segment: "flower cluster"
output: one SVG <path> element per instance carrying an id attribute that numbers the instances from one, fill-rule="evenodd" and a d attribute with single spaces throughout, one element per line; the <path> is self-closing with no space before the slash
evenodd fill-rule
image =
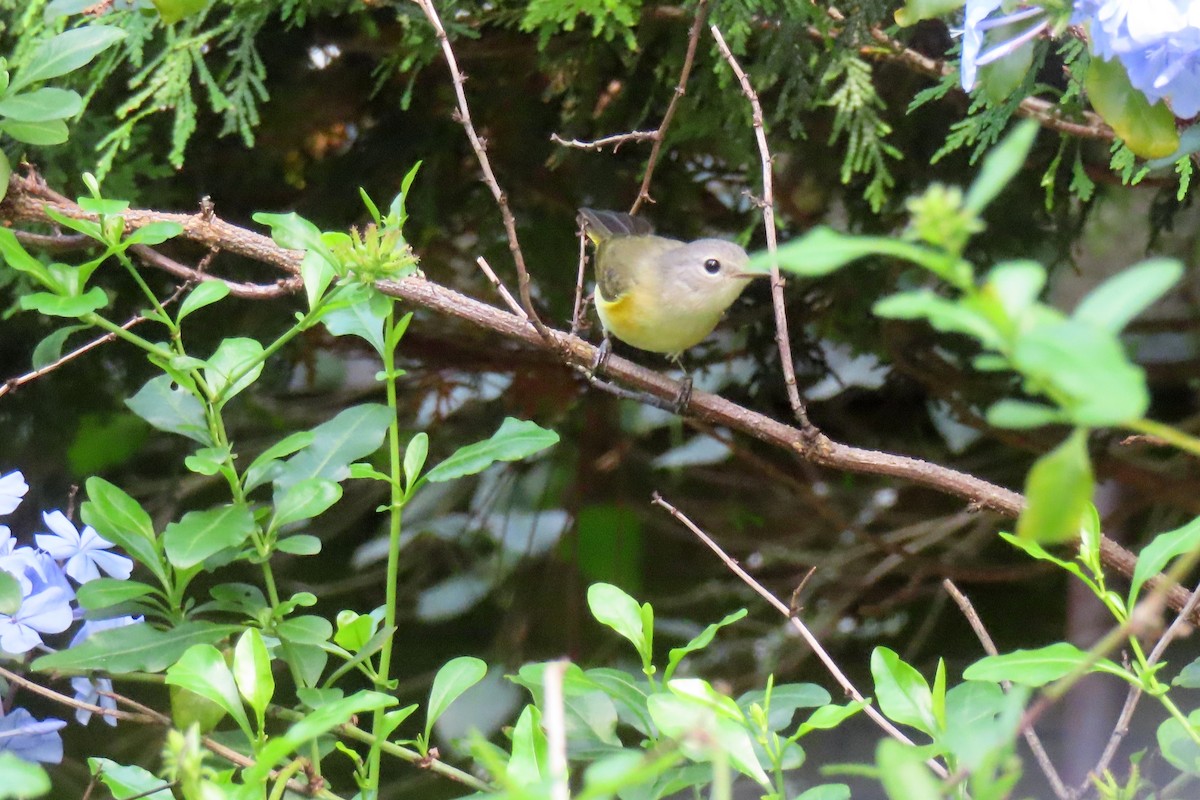
<path id="1" fill-rule="evenodd" d="M 1200 4 L 1189 0 L 1075 0 L 1069 23 L 1087 28 L 1094 55 L 1105 60 L 1119 59 L 1132 85 L 1145 94 L 1151 103 L 1165 100 L 1178 118 L 1189 118 L 1200 114 Z M 1002 0 L 968 0 L 965 4 L 960 76 L 963 88 L 970 91 L 975 85 L 978 69 L 1011 53 L 1049 28 L 1053 21 L 1048 11 L 1036 5 L 1020 5 L 1014 12 L 995 14 L 1004 6 L 1013 7 Z"/>
<path id="2" fill-rule="evenodd" d="M 1086 24 L 1094 53 L 1105 60 L 1119 59 L 1133 86 L 1145 94 L 1152 104 L 1164 99 L 1178 118 L 1189 118 L 1200 114 L 1200 4 L 1189 0 L 1076 0 L 1072 24 Z"/>
<path id="3" fill-rule="evenodd" d="M 88 525 L 81 532 L 62 511 L 54 510 L 41 514 L 48 531 L 34 536 L 37 547 L 19 545 L 8 526 L 0 525 L 0 604 L 0 657 L 19 657 L 37 648 L 46 649 L 42 636 L 63 633 L 82 615 L 73 604 L 75 593 L 71 580 L 80 585 L 105 574 L 118 579 L 129 578 L 133 561 L 110 551 L 112 545 Z M 57 719 L 37 720 L 26 710 L 16 707 L 0 718 L 0 751 L 8 750 L 27 760 L 57 763 L 62 757 L 62 742 L 57 731 L 67 723 Z M 20 504 L 29 488 L 21 472 L 16 471 L 0 476 L 0 516 L 11 514 Z M 85 677 L 71 680 L 77 700 L 107 708 L 115 707 L 114 701 L 100 692 L 111 691 L 111 682 L 100 678 L 95 684 Z M 136 620 L 126 617 L 118 619 L 84 622 L 71 644 L 77 644 L 96 630 L 128 624 Z M 92 713 L 82 708 L 75 714 L 80 724 L 86 724 Z M 115 725 L 115 720 L 107 716 L 104 721 Z"/>

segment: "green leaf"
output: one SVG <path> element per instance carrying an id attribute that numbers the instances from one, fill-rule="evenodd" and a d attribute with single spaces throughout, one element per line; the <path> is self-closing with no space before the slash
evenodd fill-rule
<path id="1" fill-rule="evenodd" d="M 247 493 L 270 480 L 272 470 L 280 466 L 279 459 L 292 454 L 312 444 L 315 438 L 313 432 L 305 430 L 290 434 L 258 455 L 251 463 L 244 473 L 244 489 Z"/>
<path id="2" fill-rule="evenodd" d="M 428 436 L 424 431 L 416 433 L 409 442 L 404 453 L 403 469 L 406 487 L 410 493 L 419 477 L 427 458 L 429 442 Z"/>
<path id="3" fill-rule="evenodd" d="M 1036 688 L 1057 680 L 1082 667 L 1089 659 L 1088 654 L 1071 644 L 1062 642 L 1031 650 L 1019 650 L 1009 653 L 986 657 L 969 666 L 963 673 L 964 679 L 995 682 L 1009 681 L 1015 684 Z M 1124 677 L 1124 673 L 1119 666 L 1107 659 L 1101 659 L 1089 668 L 1087 672 L 1104 672 Z"/>
<path id="4" fill-rule="evenodd" d="M 1117 133 L 1133 153 L 1147 159 L 1164 157 L 1176 151 L 1180 142 L 1174 115 L 1166 104 L 1160 101 L 1152 105 L 1143 93 L 1132 86 L 1125 68 L 1118 60 L 1106 61 L 1098 57 L 1092 57 L 1084 83 L 1088 97 L 1099 114 Z"/>
<path id="5" fill-rule="evenodd" d="M 276 545 L 276 551 L 293 555 L 308 556 L 319 554 L 322 548 L 321 540 L 315 536 L 303 534 L 298 534 L 279 540 Z"/>
<path id="6" fill-rule="evenodd" d="M 318 737 L 349 721 L 356 715 L 396 705 L 398 701 L 392 696 L 379 692 L 363 690 L 343 699 L 326 703 L 305 716 L 282 733 L 272 737 L 264 747 L 257 753 L 254 765 L 243 770 L 243 780 L 246 786 L 263 786 L 267 780 L 269 772 L 278 762 Z"/>
<path id="7" fill-rule="evenodd" d="M 1156 737 L 1163 758 L 1182 772 L 1192 775 L 1200 775 L 1200 747 L 1182 722 L 1174 718 L 1170 718 L 1160 724 L 1157 730 Z M 1200 711 L 1193 711 L 1188 716 L 1188 722 L 1193 731 L 1200 730 Z"/>
<path id="8" fill-rule="evenodd" d="M 669 681 L 679 663 L 690 653 L 701 650 L 710 644 L 718 630 L 745 617 L 748 613 L 746 609 L 741 609 L 728 615 L 720 621 L 709 625 L 683 647 L 672 649 L 669 654 L 668 664 L 663 674 L 663 682 Z"/>
<path id="9" fill-rule="evenodd" d="M 1017 537 L 1044 543 L 1057 543 L 1069 541 L 1077 537 L 1091 501 L 1094 480 L 1087 450 L 1087 435 L 1085 429 L 1076 429 L 1062 444 L 1036 461 L 1028 475 L 1025 488 L 1026 506 L 1017 521 Z"/>
<path id="10" fill-rule="evenodd" d="M 42 292 L 20 296 L 19 305 L 23 310 L 33 310 L 48 316 L 71 318 L 79 318 L 105 307 L 109 302 L 106 293 L 100 287 L 94 287 L 82 295 L 65 296 Z"/>
<path id="11" fill-rule="evenodd" d="M 770 781 L 761 766 L 750 735 L 742 723 L 718 714 L 710 703 L 693 697 L 657 692 L 648 698 L 647 707 L 652 719 L 662 733 L 677 741 L 681 750 L 691 759 L 704 762 L 712 760 L 713 754 L 719 749 L 733 766 L 765 787 L 770 787 Z"/>
<path id="12" fill-rule="evenodd" d="M 27 761 L 11 751 L 0 752 L 0 800 L 25 800 L 44 796 L 51 791 L 52 785 L 48 774 L 40 764 Z M 171 800 L 169 793 L 150 799 L 152 800 Z M 120 795 L 114 795 L 119 800 L 124 800 Z"/>
<path id="13" fill-rule="evenodd" d="M 313 518 L 324 512 L 341 498 L 342 490 L 339 484 L 324 478 L 310 478 L 298 482 L 277 493 L 274 499 L 275 510 L 271 525 L 272 530 L 295 522 Z"/>
<path id="14" fill-rule="evenodd" d="M 822 784 L 806 790 L 796 797 L 795 800 L 851 800 L 851 795 L 849 786 L 845 784 Z"/>
<path id="15" fill-rule="evenodd" d="M 4 199 L 7 193 L 12 170 L 8 157 L 0 150 L 0 202 Z"/>
<path id="16" fill-rule="evenodd" d="M 264 350 L 260 342 L 251 338 L 235 337 L 223 340 L 207 362 L 207 367 L 204 371 L 205 380 L 210 389 L 219 399 L 218 406 L 222 405 L 254 382 L 262 372 L 264 365 Z"/>
<path id="17" fill-rule="evenodd" d="M 987 207 L 1019 171 L 1024 167 L 1030 150 L 1036 138 L 1039 127 L 1036 121 L 1027 120 L 1018 124 L 983 160 L 979 172 L 968 191 L 964 204 L 967 209 L 977 214 Z"/>
<path id="18" fill-rule="evenodd" d="M 249 508 L 239 503 L 206 510 L 188 512 L 179 521 L 168 524 L 163 533 L 163 544 L 168 559 L 177 569 L 186 569 L 202 563 L 205 559 L 225 549 L 241 546 L 255 530 L 255 519 Z"/>
<path id="19" fill-rule="evenodd" d="M 73 117 L 81 111 L 83 106 L 82 99 L 78 93 L 72 90 L 50 87 L 44 87 L 33 91 L 9 96 L 0 99 L 0 116 L 21 122 L 42 122 Z"/>
<path id="20" fill-rule="evenodd" d="M 166 672 L 165 683 L 186 689 L 220 706 L 238 725 L 249 743 L 254 741 L 254 734 L 242 703 L 234 676 L 219 650 L 208 644 L 197 644 L 189 648 Z"/>
<path id="21" fill-rule="evenodd" d="M 173 800 L 170 783 L 137 765 L 122 765 L 106 758 L 88 757 L 88 763 L 91 774 L 100 780 L 113 796 L 114 800 L 128 800 L 135 797 L 147 800 Z"/>
<path id="22" fill-rule="evenodd" d="M 1038 262 L 1028 260 L 1006 261 L 997 265 L 990 270 L 981 291 L 983 295 L 998 301 L 1006 316 L 1014 323 L 1018 323 L 1034 304 L 1046 282 L 1046 268 Z"/>
<path id="23" fill-rule="evenodd" d="M 777 251 L 777 261 L 780 269 L 806 277 L 820 277 L 833 272 L 851 262 L 861 258 L 878 255 L 899 258 L 930 268 L 940 256 L 916 245 L 896 239 L 881 237 L 866 237 L 844 234 L 819 225 L 802 236 L 783 245 Z M 769 268 L 769 253 L 761 250 L 751 258 L 748 271 L 766 272 Z"/>
<path id="24" fill-rule="evenodd" d="M 303 256 L 300 266 L 300 274 L 305 290 L 308 303 L 310 309 L 315 308 L 318 302 L 324 295 L 327 288 L 336 276 L 336 271 L 331 261 L 316 250 L 310 250 Z"/>
<path id="25" fill-rule="evenodd" d="M 1176 259 L 1159 258 L 1148 260 L 1128 268 L 1108 279 L 1092 290 L 1081 300 L 1072 315 L 1072 319 L 1116 333 L 1178 283 L 1183 274 L 1183 265 Z"/>
<path id="26" fill-rule="evenodd" d="M 196 310 L 220 301 L 229 295 L 231 290 L 228 284 L 220 280 L 206 280 L 198 284 L 184 299 L 180 305 L 177 321 L 181 321 Z"/>
<path id="27" fill-rule="evenodd" d="M 99 53 L 124 37 L 125 33 L 117 27 L 95 24 L 66 31 L 57 35 L 40 45 L 28 59 L 20 73 L 14 77 L 9 88 L 9 93 L 14 93 L 35 82 L 60 76 L 86 65 Z"/>
<path id="28" fill-rule="evenodd" d="M 611 628 L 633 644 L 642 658 L 644 664 L 650 663 L 652 651 L 652 632 L 646 630 L 643 624 L 642 610 L 634 599 L 617 587 L 606 583 L 596 583 L 589 587 L 587 595 L 588 604 L 592 614 L 599 622 Z"/>
<path id="29" fill-rule="evenodd" d="M 322 317 L 321 321 L 331 335 L 338 336 L 352 335 L 363 339 L 378 353 L 382 356 L 385 348 L 383 328 L 385 315 L 376 314 L 369 294 L 365 294 L 359 301 L 351 305 L 328 312 Z"/>
<path id="30" fill-rule="evenodd" d="M 327 619 L 313 615 L 307 615 L 287 619 L 277 625 L 275 631 L 280 638 L 294 643 L 319 645 L 328 642 L 333 633 L 333 626 Z"/>
<path id="31" fill-rule="evenodd" d="M 344 610 L 337 615 L 337 628 L 333 640 L 339 646 L 352 653 L 356 653 L 370 640 L 376 629 L 377 625 L 374 619 L 368 614 L 361 614 L 348 610 Z"/>
<path id="32" fill-rule="evenodd" d="M 135 245 L 139 244 L 152 246 L 160 244 L 180 235 L 184 229 L 181 224 L 171 221 L 154 221 L 135 229 L 124 241 L 128 245 Z"/>
<path id="33" fill-rule="evenodd" d="M 925 763 L 925 757 L 919 749 L 890 738 L 883 738 L 879 743 L 876 750 L 876 761 L 879 772 L 879 778 L 887 795 L 890 800 L 939 800 L 943 797 L 940 787 L 940 783 Z"/>
<path id="34" fill-rule="evenodd" d="M 866 707 L 867 702 L 855 701 L 844 706 L 832 705 L 825 705 L 815 710 L 806 721 L 799 726 L 795 735 L 797 738 L 805 735 L 813 730 L 821 730 L 834 728 L 841 724 L 844 720 L 856 714 Z"/>
<path id="35" fill-rule="evenodd" d="M 91 477 L 85 483 L 88 499 L 81 506 L 80 513 L 82 521 L 93 528 L 103 537 L 116 545 L 161 578 L 165 575 L 162 564 L 157 539 L 150 516 L 135 499 L 113 484 L 99 477 Z"/>
<path id="36" fill-rule="evenodd" d="M 89 327 L 85 325 L 68 325 L 53 332 L 42 339 L 34 349 L 32 357 L 32 365 L 35 370 L 41 369 L 57 361 L 61 358 L 67 338 L 74 333 Z"/>
<path id="37" fill-rule="evenodd" d="M 188 621 L 166 631 L 161 631 L 144 622 L 97 632 L 75 647 L 40 657 L 33 662 L 33 669 L 41 671 L 102 671 L 114 674 L 133 672 L 160 672 L 172 664 L 189 648 L 198 643 L 214 643 L 242 630 L 240 625 L 225 625 L 200 621 Z"/>
<path id="38" fill-rule="evenodd" d="M 906 0 L 904 7 L 896 11 L 894 15 L 896 23 L 902 27 L 907 27 L 923 20 L 936 18 L 958 10 L 963 6 L 962 0 Z"/>
<path id="39" fill-rule="evenodd" d="M 332 419 L 312 429 L 313 441 L 286 462 L 275 482 L 277 487 L 285 489 L 305 479 L 319 477 L 339 482 L 349 476 L 349 464 L 376 451 L 382 443 L 389 424 L 394 420 L 394 414 L 387 406 L 379 404 L 363 404 L 345 409 Z"/>
<path id="40" fill-rule="evenodd" d="M 432 482 L 443 482 L 479 473 L 497 461 L 515 461 L 532 455 L 557 443 L 560 439 L 556 432 L 542 428 L 535 423 L 509 417 L 505 419 L 496 433 L 487 440 L 463 447 L 428 472 L 425 477 Z"/>
<path id="41" fill-rule="evenodd" d="M 528 705 L 523 710 L 512 730 L 512 754 L 506 766 L 505 778 L 511 785 L 532 787 L 543 783 L 548 776 L 548 744 L 542 727 L 540 711 L 536 706 Z"/>
<path id="42" fill-rule="evenodd" d="M 80 586 L 77 591 L 77 599 L 81 607 L 87 610 L 101 610 L 151 594 L 155 591 L 153 587 L 136 581 L 101 577 L 90 581 Z"/>
<path id="43" fill-rule="evenodd" d="M 1000 106 L 1023 85 L 1033 65 L 1036 40 L 1028 40 L 1009 52 L 1005 56 L 979 68 L 979 90 L 993 106 Z M 1006 40 L 1021 34 L 1021 22 L 999 26 L 989 33 L 998 40 Z"/>
<path id="44" fill-rule="evenodd" d="M 1054 424 L 1063 424 L 1066 420 L 1066 415 L 1059 409 L 1051 406 L 1014 399 L 1002 399 L 994 404 L 987 410 L 986 417 L 988 424 L 995 427 L 1015 429 L 1029 429 Z"/>
<path id="45" fill-rule="evenodd" d="M 1131 581 L 1129 596 L 1128 607 L 1132 609 L 1136 603 L 1138 595 L 1145 582 L 1160 573 L 1171 560 L 1200 547 L 1200 517 L 1177 529 L 1156 535 L 1152 541 L 1144 547 L 1139 554 Z"/>
<path id="46" fill-rule="evenodd" d="M 1015 687 L 1007 694 L 998 684 L 978 681 L 968 681 L 951 689 L 946 696 L 946 723 L 944 736 L 939 737 L 939 744 L 944 751 L 954 754 L 959 765 L 973 771 L 982 768 L 993 754 L 1011 747 L 1020 723 L 1029 692 L 1022 687 Z"/>
<path id="47" fill-rule="evenodd" d="M 208 0 L 152 0 L 154 6 L 159 13 L 163 23 L 169 25 L 199 13 L 208 5 Z"/>
<path id="48" fill-rule="evenodd" d="M 909 725 L 933 737 L 938 734 L 938 726 L 933 713 L 933 698 L 928 684 L 917 670 L 901 660 L 898 654 L 886 647 L 877 647 L 871 655 L 871 672 L 874 679 L 876 693 L 881 711 L 894 721 Z"/>
<path id="49" fill-rule="evenodd" d="M 927 289 L 898 293 L 881 299 L 874 304 L 872 311 L 877 316 L 894 319 L 924 319 L 937 330 L 949 333 L 961 333 L 976 339 L 986 347 L 995 349 L 1003 346 L 1003 337 L 992 322 L 982 313 L 961 303 L 941 296 Z"/>
<path id="50" fill-rule="evenodd" d="M 439 670 L 434 679 L 427 708 L 427 717 L 424 735 L 427 742 L 434 724 L 454 701 L 470 688 L 483 679 L 487 671 L 487 664 L 478 658 L 465 656 L 452 659 Z"/>
<path id="51" fill-rule="evenodd" d="M 126 405 L 136 414 L 156 429 L 178 434 L 205 445 L 212 445 L 208 430 L 204 407 L 199 399 L 183 388 L 174 388 L 170 376 L 161 375 L 147 382 L 133 397 L 126 400 Z"/>
<path id="52" fill-rule="evenodd" d="M 265 711 L 274 695 L 275 684 L 271 668 L 271 658 L 261 635 L 256 628 L 248 628 L 239 638 L 234 650 L 232 671 L 238 691 L 245 701 L 256 714 L 258 727 L 262 728 Z"/>
<path id="53" fill-rule="evenodd" d="M 50 146 L 64 143 L 69 137 L 68 128 L 64 121 L 57 119 L 38 122 L 21 122 L 14 120 L 6 120 L 0 123 L 0 131 L 7 134 L 17 141 L 36 146 Z"/>
<path id="54" fill-rule="evenodd" d="M 0 255 L 8 266 L 17 271 L 28 275 L 44 287 L 54 291 L 64 291 L 63 285 L 49 270 L 42 262 L 28 253 L 17 239 L 12 230 L 0 226 Z"/>
<path id="55" fill-rule="evenodd" d="M 1172 685 L 1180 686 L 1186 688 L 1193 689 L 1200 688 L 1200 659 L 1195 659 L 1187 664 L 1172 681 Z"/>
<path id="56" fill-rule="evenodd" d="M 9 572 L 0 570 L 0 613 L 10 616 L 15 615 L 20 608 L 23 594 L 21 586 L 17 579 Z"/>

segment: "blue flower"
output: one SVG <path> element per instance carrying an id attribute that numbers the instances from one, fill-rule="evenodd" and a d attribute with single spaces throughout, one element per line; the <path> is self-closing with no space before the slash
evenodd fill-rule
<path id="1" fill-rule="evenodd" d="M 65 561 L 66 573 L 81 584 L 100 577 L 100 570 L 115 578 L 125 579 L 130 576 L 132 568 L 131 559 L 107 551 L 114 545 L 98 535 L 91 526 L 85 526 L 81 534 L 69 519 L 59 511 L 43 513 L 43 519 L 52 532 L 51 534 L 36 534 L 35 538 L 39 547 L 58 561 Z"/>
<path id="2" fill-rule="evenodd" d="M 65 721 L 51 718 L 41 721 L 36 720 L 26 709 L 14 708 L 5 716 L 0 719 L 0 752 L 8 751 L 27 761 L 36 762 L 58 763 L 62 761 L 63 751 L 61 736 L 56 732 L 67 725 Z"/>
<path id="3" fill-rule="evenodd" d="M 12 513 L 19 505 L 29 488 L 20 471 L 14 471 L 0 477 L 0 515 L 6 515 Z"/>
<path id="4" fill-rule="evenodd" d="M 0 614 L 0 650 L 12 654 L 22 654 L 41 644 L 40 633 L 60 633 L 70 627 L 74 617 L 70 603 L 71 597 L 58 587 L 48 586 L 23 599 L 14 615 Z"/>
<path id="5" fill-rule="evenodd" d="M 1072 23 L 1087 25 L 1094 53 L 1105 60 L 1118 59 L 1125 69 L 1132 85 L 1143 93 L 1152 104 L 1164 99 L 1177 117 L 1188 118 L 1200 114 L 1200 7 L 1189 0 L 1076 0 Z"/>
<path id="6" fill-rule="evenodd" d="M 116 702 L 114 698 L 101 692 L 112 692 L 113 688 L 111 678 L 97 678 L 94 684 L 91 679 L 84 677 L 73 677 L 70 682 L 75 693 L 74 698 L 79 701 L 110 710 L 116 710 Z M 93 714 L 89 709 L 78 708 L 75 715 L 78 724 L 86 726 Z M 111 726 L 116 726 L 117 721 L 114 716 L 102 715 L 103 722 Z"/>
<path id="7" fill-rule="evenodd" d="M 1045 11 L 1038 7 L 1026 7 L 1012 13 L 991 18 L 991 14 L 1002 6 L 1002 0 L 967 0 L 965 7 L 960 69 L 961 84 L 964 90 L 969 91 L 974 87 L 978 68 L 1004 57 L 1047 29 L 1049 20 Z M 1028 21 L 1030 24 L 1010 39 L 992 43 L 986 51 L 982 52 L 987 32 L 993 29 L 1005 27 Z"/>

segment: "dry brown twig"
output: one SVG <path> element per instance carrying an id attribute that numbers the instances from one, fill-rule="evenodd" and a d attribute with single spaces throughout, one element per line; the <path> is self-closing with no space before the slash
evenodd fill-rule
<path id="1" fill-rule="evenodd" d="M 663 499 L 657 491 L 652 494 L 652 504 L 659 506 L 681 523 L 715 553 L 732 572 L 785 617 L 807 643 L 831 675 L 849 697 L 864 704 L 863 710 L 887 735 L 910 746 L 915 744 L 866 700 L 802 621 L 794 615 L 788 605 L 777 598 L 750 575 L 710 537 L 674 506 Z M 949 774 L 943 765 L 933 759 L 926 762 L 941 778 L 946 778 Z"/>
<path id="2" fill-rule="evenodd" d="M 1069 800 L 1073 795 L 1072 791 L 1066 786 L 1050 758 L 1035 730 L 1029 726 L 1023 733 L 1036 761 L 1050 784 L 1056 796 L 1062 800 Z M 998 655 L 998 651 L 984 624 L 969 599 L 947 578 L 943 583 L 943 587 L 958 606 L 987 654 L 991 656 Z M 1011 689 L 1011 681 L 1001 681 L 1005 693 Z"/>
<path id="3" fill-rule="evenodd" d="M 507 197 L 499 185 L 486 152 L 486 144 L 478 135 L 474 127 L 465 95 L 464 83 L 465 79 L 459 68 L 452 48 L 439 16 L 431 0 L 412 0 L 419 6 L 434 29 L 450 71 L 457 100 L 457 119 L 464 129 L 482 170 L 484 182 L 491 191 L 501 214 L 518 278 L 518 292 L 529 322 L 548 343 L 553 343 L 553 337 L 534 309 L 530 288 L 530 277 L 518 239 L 515 219 L 510 209 Z"/>
<path id="4" fill-rule="evenodd" d="M 636 214 L 645 202 L 655 202 L 648 192 L 667 132 L 676 111 L 679 101 L 686 93 L 686 87 L 690 77 L 701 32 L 707 13 L 707 0 L 698 0 L 689 34 L 688 43 L 676 88 L 658 128 L 653 131 L 635 131 L 615 134 L 591 141 L 567 140 L 556 134 L 551 135 L 551 141 L 562 146 L 585 150 L 598 151 L 611 145 L 615 152 L 621 145 L 630 142 L 652 141 L 652 146 L 637 197 L 631 207 L 629 214 Z"/>
<path id="5" fill-rule="evenodd" d="M 767 246 L 770 262 L 771 286 L 777 346 L 787 394 L 794 415 L 805 433 L 814 436 L 817 432 L 808 419 L 804 405 L 799 395 L 790 343 L 783 293 L 784 282 L 780 274 L 777 262 L 777 240 L 774 215 L 774 202 L 772 169 L 773 163 L 766 138 L 761 104 L 747 76 L 730 50 L 717 26 L 713 25 L 710 29 L 719 49 L 739 81 L 743 94 L 749 102 L 752 110 L 752 124 L 760 153 L 763 187 L 763 195 L 761 202 Z"/>

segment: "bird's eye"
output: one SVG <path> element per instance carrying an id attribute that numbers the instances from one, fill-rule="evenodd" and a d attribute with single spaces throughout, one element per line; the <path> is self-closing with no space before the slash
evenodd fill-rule
<path id="1" fill-rule="evenodd" d="M 708 274 L 715 275 L 721 270 L 721 263 L 715 259 L 709 259 L 704 262 L 704 268 Z"/>

